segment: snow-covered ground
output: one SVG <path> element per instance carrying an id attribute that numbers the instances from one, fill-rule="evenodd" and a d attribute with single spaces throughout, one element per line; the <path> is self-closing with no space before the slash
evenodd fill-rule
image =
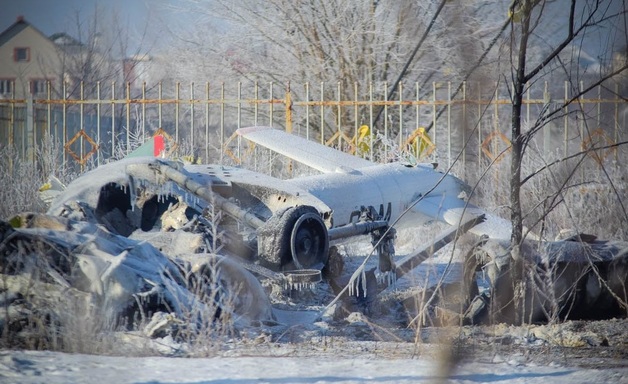
<path id="1" fill-rule="evenodd" d="M 297 356 L 256 356 L 197 358 L 153 357 L 125 357 L 95 356 L 54 352 L 14 351 L 0 351 L 0 382 L 7 383 L 198 383 L 226 384 L 257 383 L 426 383 L 438 381 L 443 364 L 432 358 L 416 358 L 362 357 L 359 349 L 352 355 L 347 356 L 333 355 L 301 357 Z M 628 383 L 628 368 L 599 369 L 577 368 L 552 364 L 546 366 L 524 363 L 516 357 L 506 362 L 494 357 L 494 361 L 461 363 L 449 371 L 446 383 L 541 383 L 545 384 L 608 383 Z"/>

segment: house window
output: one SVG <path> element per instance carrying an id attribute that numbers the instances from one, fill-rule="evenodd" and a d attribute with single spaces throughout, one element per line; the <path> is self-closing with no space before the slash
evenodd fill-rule
<path id="1" fill-rule="evenodd" d="M 11 95 L 12 93 L 14 80 L 12 79 L 0 79 L 0 95 Z"/>
<path id="2" fill-rule="evenodd" d="M 30 60 L 30 48 L 26 47 L 18 47 L 14 48 L 14 61 L 17 62 L 29 62 Z"/>
<path id="3" fill-rule="evenodd" d="M 46 95 L 47 91 L 47 84 L 48 80 L 46 79 L 32 79 L 31 82 L 31 93 L 34 95 Z"/>

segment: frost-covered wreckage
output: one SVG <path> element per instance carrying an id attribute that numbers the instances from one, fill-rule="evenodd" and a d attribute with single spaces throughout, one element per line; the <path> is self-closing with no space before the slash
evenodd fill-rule
<path id="1" fill-rule="evenodd" d="M 155 313 L 181 319 L 195 311 L 215 317 L 228 313 L 237 328 L 276 320 L 268 292 L 259 281 L 270 281 L 285 289 L 301 289 L 327 283 L 339 300 L 376 316 L 370 307 L 401 278 L 440 248 L 468 231 L 482 237 L 466 256 L 463 278 L 451 287 L 437 285 L 399 299 L 409 318 L 415 318 L 420 308 L 441 308 L 429 313 L 451 313 L 447 321 L 421 318 L 428 323 L 483 323 L 501 321 L 512 323 L 547 321 L 554 314 L 562 319 L 626 316 L 628 265 L 628 244 L 576 236 L 559 242 L 526 241 L 518 258 L 509 250 L 510 223 L 466 202 L 466 186 L 455 176 L 435 170 L 435 165 L 395 163 L 377 164 L 266 126 L 239 129 L 240 136 L 319 170 L 320 174 L 283 180 L 253 171 L 219 165 L 189 165 L 153 157 L 131 157 L 102 166 L 79 177 L 52 201 L 47 214 L 23 213 L 0 226 L 3 305 L 0 328 L 16 330 L 23 326 L 24 316 L 44 301 L 81 300 L 101 309 L 103 314 L 132 328 L 142 320 L 149 333 L 158 333 L 149 320 Z M 449 224 L 449 228 L 429 244 L 404 257 L 395 256 L 395 229 L 405 226 L 418 227 L 435 220 Z M 335 244 L 356 236 L 370 235 L 376 259 L 375 268 L 346 271 Z M 489 274 L 490 288 L 481 292 L 476 281 L 477 270 Z M 448 294 L 458 288 L 463 295 Z"/>

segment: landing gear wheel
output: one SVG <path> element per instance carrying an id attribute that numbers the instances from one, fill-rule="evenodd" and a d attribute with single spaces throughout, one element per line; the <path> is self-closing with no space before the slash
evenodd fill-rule
<path id="1" fill-rule="evenodd" d="M 327 229 L 318 211 L 313 206 L 298 206 L 288 208 L 273 215 L 257 232 L 259 263 L 275 271 L 285 271 L 309 269 L 321 270 L 327 262 L 329 247 L 329 238 Z"/>
<path id="2" fill-rule="evenodd" d="M 300 216 L 295 223 L 292 231 L 290 240 L 292 259 L 296 269 L 316 269 L 321 270 L 324 266 L 327 260 L 329 248 L 328 234 L 325 225 L 320 216 L 316 213 L 309 212 Z"/>

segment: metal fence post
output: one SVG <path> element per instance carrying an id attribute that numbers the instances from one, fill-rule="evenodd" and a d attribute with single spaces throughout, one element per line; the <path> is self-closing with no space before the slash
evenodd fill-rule
<path id="1" fill-rule="evenodd" d="M 34 118 L 33 95 L 29 94 L 26 100 L 26 118 L 22 143 L 23 148 L 22 149 L 25 154 L 28 161 L 33 162 L 35 161 L 35 149 L 36 141 L 35 137 Z M 34 145 L 29 145 L 28 143 L 32 143 Z"/>
<path id="2" fill-rule="evenodd" d="M 288 82 L 287 85 L 285 99 L 285 106 L 286 132 L 292 133 L 293 128 L 292 125 L 292 100 L 291 95 L 290 82 Z"/>

